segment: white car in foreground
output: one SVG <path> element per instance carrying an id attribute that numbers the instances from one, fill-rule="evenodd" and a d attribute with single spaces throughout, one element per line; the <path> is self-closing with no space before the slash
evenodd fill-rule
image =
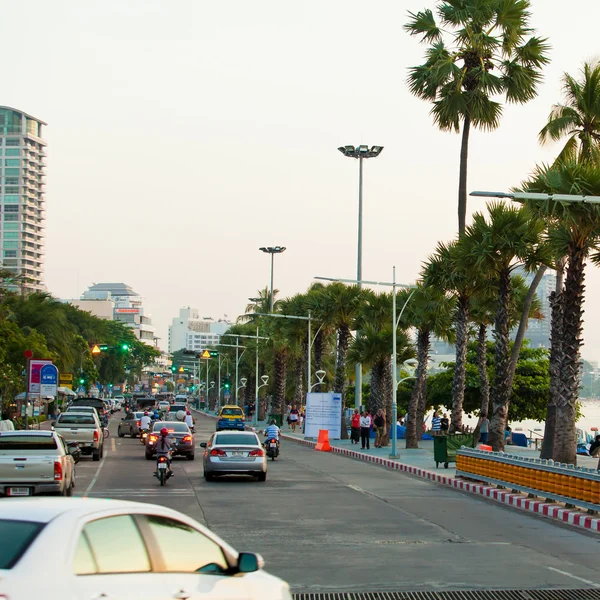
<path id="1" fill-rule="evenodd" d="M 176 511 L 157 505 L 113 500 L 78 498 L 4 499 L 0 506 L 0 600 L 29 600 L 40 598 L 47 600 L 87 600 L 91 599 L 122 600 L 161 600 L 173 598 L 183 600 L 292 600 L 288 584 L 262 570 L 262 558 L 255 554 L 237 552 L 217 536 L 192 519 Z"/>

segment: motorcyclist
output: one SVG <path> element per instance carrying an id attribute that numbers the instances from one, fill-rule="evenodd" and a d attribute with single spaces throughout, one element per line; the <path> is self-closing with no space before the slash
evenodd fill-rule
<path id="1" fill-rule="evenodd" d="M 174 476 L 173 472 L 171 468 L 171 459 L 172 445 L 171 441 L 168 437 L 170 431 L 164 426 L 160 431 L 160 437 L 156 444 L 156 451 L 157 459 L 162 456 L 166 456 L 167 458 L 168 472 L 169 476 Z"/>
<path id="2" fill-rule="evenodd" d="M 280 429 L 277 425 L 275 420 L 273 418 L 269 425 L 266 429 L 264 433 L 266 438 L 265 446 L 271 439 L 275 439 L 279 447 L 280 441 Z"/>
<path id="3" fill-rule="evenodd" d="M 157 408 L 153 409 L 152 420 L 156 421 L 160 420 L 160 414 Z"/>
<path id="4" fill-rule="evenodd" d="M 140 428 L 143 430 L 149 430 L 150 428 L 152 419 L 149 415 L 148 411 L 145 411 L 143 416 L 141 417 L 140 422 Z"/>

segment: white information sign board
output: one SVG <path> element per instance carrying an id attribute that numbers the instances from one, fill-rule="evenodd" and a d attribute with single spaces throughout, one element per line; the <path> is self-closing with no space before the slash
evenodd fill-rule
<path id="1" fill-rule="evenodd" d="M 342 399 L 340 393 L 308 393 L 306 397 L 306 407 L 305 436 L 311 438 L 317 438 L 320 430 L 325 429 L 329 431 L 329 439 L 340 439 L 341 435 L 341 411 Z"/>

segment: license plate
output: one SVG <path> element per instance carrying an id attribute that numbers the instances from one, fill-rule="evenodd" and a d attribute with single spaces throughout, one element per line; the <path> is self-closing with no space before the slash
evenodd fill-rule
<path id="1" fill-rule="evenodd" d="M 159 463 L 158 466 L 159 469 L 165 469 L 167 468 L 167 464 L 165 463 Z"/>
<path id="2" fill-rule="evenodd" d="M 30 494 L 30 488 L 24 487 L 12 487 L 8 488 L 8 495 L 11 496 L 29 496 Z"/>
<path id="3" fill-rule="evenodd" d="M 231 453 L 233 454 L 231 455 L 236 456 L 243 456 L 244 453 L 239 451 L 235 451 Z"/>
<path id="4" fill-rule="evenodd" d="M 270 445 L 271 448 L 276 448 L 277 446 L 277 444 L 273 442 Z"/>

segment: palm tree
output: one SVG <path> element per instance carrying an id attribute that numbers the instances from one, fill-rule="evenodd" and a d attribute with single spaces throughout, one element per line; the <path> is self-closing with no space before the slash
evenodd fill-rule
<path id="1" fill-rule="evenodd" d="M 437 5 L 438 25 L 432 11 L 428 9 L 417 13 L 409 13 L 411 19 L 404 27 L 411 35 L 420 36 L 422 41 L 429 43 L 424 64 L 410 68 L 408 80 L 410 91 L 418 97 L 433 103 L 432 114 L 436 125 L 443 131 L 459 131 L 462 122 L 458 203 L 459 235 L 463 234 L 466 226 L 468 142 L 471 125 L 484 130 L 495 130 L 499 125 L 503 106 L 491 98 L 504 94 L 508 103 L 525 103 L 534 98 L 541 78 L 541 67 L 548 62 L 547 53 L 549 47 L 544 39 L 530 35 L 533 31 L 529 23 L 529 0 L 440 0 Z"/>
<path id="2" fill-rule="evenodd" d="M 257 297 L 251 299 L 250 303 L 246 305 L 245 314 L 238 317 L 238 322 L 243 322 L 254 321 L 257 317 L 252 315 L 256 313 L 268 314 L 270 311 L 270 288 L 266 287 L 263 289 L 258 291 Z M 274 300 L 273 312 L 278 312 L 280 300 Z M 274 289 L 273 294 L 274 299 L 275 299 L 280 290 Z"/>
<path id="3" fill-rule="evenodd" d="M 565 72 L 562 79 L 565 96 L 565 104 L 555 104 L 552 108 L 547 123 L 539 133 L 540 143 L 546 143 L 552 141 L 558 141 L 567 136 L 567 141 L 557 157 L 557 161 L 571 161 L 575 159 L 583 161 L 591 161 L 600 159 L 600 62 L 584 63 L 580 81 Z"/>
<path id="4" fill-rule="evenodd" d="M 439 243 L 434 254 L 429 259 L 423 270 L 423 280 L 425 285 L 432 285 L 453 295 L 456 300 L 456 312 L 454 320 L 456 336 L 456 356 L 452 388 L 452 411 L 450 428 L 451 432 L 462 430 L 462 420 L 466 374 L 469 314 L 471 298 L 487 286 L 489 282 L 482 271 L 476 267 L 467 246 L 468 242 L 466 238 L 447 244 Z"/>
<path id="5" fill-rule="evenodd" d="M 316 310 L 318 319 L 328 324 L 335 329 L 337 338 L 335 375 L 333 388 L 334 392 L 342 393 L 342 426 L 341 430 L 342 439 L 347 439 L 347 429 L 344 422 L 343 411 L 345 404 L 345 395 L 347 378 L 346 369 L 346 363 L 347 353 L 351 337 L 351 332 L 355 326 L 355 321 L 360 309 L 362 298 L 361 288 L 355 285 L 348 286 L 341 283 L 332 283 L 324 288 L 322 296 Z"/>
<path id="6" fill-rule="evenodd" d="M 529 273 L 540 264 L 549 264 L 551 260 L 550 250 L 543 242 L 545 224 L 543 220 L 536 218 L 530 210 L 492 202 L 488 206 L 489 220 L 481 213 L 474 213 L 472 225 L 468 227 L 465 236 L 468 240 L 469 252 L 475 260 L 475 266 L 488 274 L 497 281 L 497 307 L 494 320 L 495 352 L 495 367 L 494 384 L 492 390 L 492 417 L 490 421 L 490 443 L 495 450 L 503 449 L 512 385 L 510 344 L 510 316 L 512 289 L 511 274 L 517 266 L 523 266 Z"/>
<path id="7" fill-rule="evenodd" d="M 556 387 L 550 392 L 556 404 L 556 424 L 554 439 L 553 457 L 555 461 L 576 464 L 576 412 L 581 372 L 580 354 L 582 338 L 585 264 L 589 255 L 595 263 L 600 263 L 600 208 L 597 204 L 550 201 L 542 203 L 531 204 L 531 209 L 542 215 L 550 216 L 557 221 L 549 228 L 548 237 L 555 256 L 566 256 L 566 265 L 564 287 L 553 300 L 559 304 L 556 308 L 556 321 L 552 327 L 552 352 L 557 360 L 553 365 L 555 377 L 550 380 Z M 600 167 L 596 161 L 558 161 L 552 166 L 538 167 L 531 178 L 523 184 L 523 191 L 556 194 L 576 194 L 592 196 L 600 195 Z"/>
<path id="8" fill-rule="evenodd" d="M 418 448 L 418 435 L 421 431 L 425 413 L 427 393 L 426 388 L 426 381 L 431 339 L 432 335 L 449 340 L 453 338 L 452 325 L 452 316 L 455 309 L 455 301 L 442 290 L 432 286 L 425 286 L 421 281 L 417 287 L 404 312 L 401 323 L 405 327 L 415 327 L 417 334 L 416 350 L 417 360 L 417 366 L 415 372 L 415 383 L 412 392 L 408 410 L 408 422 L 406 432 L 406 448 Z M 411 290 L 404 290 L 398 294 L 398 299 L 401 304 L 408 300 Z"/>

